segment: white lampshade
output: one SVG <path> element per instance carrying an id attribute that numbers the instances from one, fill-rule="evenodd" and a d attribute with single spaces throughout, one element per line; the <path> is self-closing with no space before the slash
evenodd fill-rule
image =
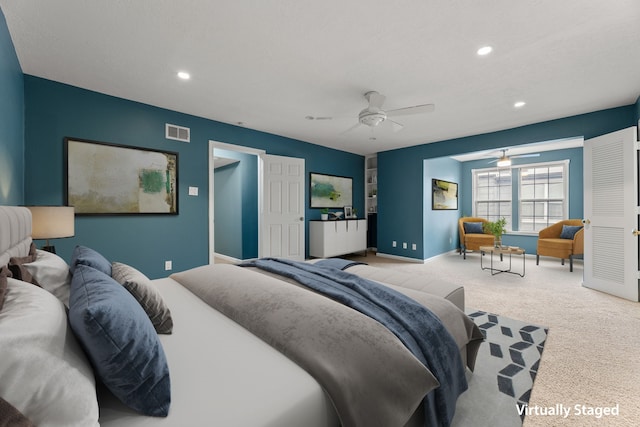
<path id="1" fill-rule="evenodd" d="M 75 222 L 74 207 L 58 206 L 28 206 L 32 214 L 32 239 L 53 239 L 58 238 L 73 237 L 75 232 Z"/>

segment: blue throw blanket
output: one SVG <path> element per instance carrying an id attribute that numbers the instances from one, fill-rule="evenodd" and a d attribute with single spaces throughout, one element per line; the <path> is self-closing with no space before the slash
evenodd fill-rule
<path id="1" fill-rule="evenodd" d="M 404 344 L 434 375 L 440 383 L 439 387 L 425 397 L 425 426 L 449 426 L 453 417 L 458 396 L 467 389 L 465 371 L 457 345 L 438 317 L 421 304 L 399 292 L 375 282 L 341 270 L 342 264 L 333 260 L 322 260 L 314 264 L 283 259 L 265 258 L 240 264 L 243 266 L 252 266 L 293 279 L 303 285 L 362 313 L 380 322 L 399 338 Z"/>

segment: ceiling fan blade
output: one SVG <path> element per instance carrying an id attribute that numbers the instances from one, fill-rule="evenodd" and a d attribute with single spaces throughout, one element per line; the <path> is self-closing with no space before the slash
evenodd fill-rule
<path id="1" fill-rule="evenodd" d="M 365 96 L 369 102 L 369 106 L 370 108 L 381 109 L 386 99 L 386 97 L 375 91 L 370 91 L 365 94 Z"/>
<path id="2" fill-rule="evenodd" d="M 386 110 L 387 116 L 398 116 L 416 114 L 420 114 L 433 112 L 435 109 L 435 104 L 422 104 L 424 105 L 419 105 L 392 110 Z"/>
<path id="3" fill-rule="evenodd" d="M 363 125 L 359 122 L 344 131 L 340 133 L 340 135 L 344 135 L 348 134 L 352 132 Z"/>
<path id="4" fill-rule="evenodd" d="M 393 132 L 398 132 L 402 130 L 404 126 L 401 124 L 395 121 L 388 118 L 387 119 L 386 121 L 390 123 L 392 128 Z"/>
<path id="5" fill-rule="evenodd" d="M 535 157 L 539 157 L 540 155 L 540 153 L 532 153 L 530 154 L 525 154 L 510 156 L 512 158 L 520 158 Z"/>

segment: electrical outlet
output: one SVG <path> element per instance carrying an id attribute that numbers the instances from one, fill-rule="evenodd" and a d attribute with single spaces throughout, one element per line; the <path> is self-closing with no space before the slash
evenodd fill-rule
<path id="1" fill-rule="evenodd" d="M 396 241 L 392 241 L 392 247 L 397 247 L 397 242 Z"/>
<path id="2" fill-rule="evenodd" d="M 415 250 L 413 251 L 417 250 L 417 244 L 413 243 L 412 246 L 412 250 Z"/>
<path id="3" fill-rule="evenodd" d="M 406 242 L 403 242 L 402 247 L 403 249 L 407 249 L 407 247 L 408 247 Z"/>
<path id="4" fill-rule="evenodd" d="M 165 270 L 167 271 L 172 270 L 172 262 L 171 260 L 167 260 L 166 262 L 165 260 Z"/>

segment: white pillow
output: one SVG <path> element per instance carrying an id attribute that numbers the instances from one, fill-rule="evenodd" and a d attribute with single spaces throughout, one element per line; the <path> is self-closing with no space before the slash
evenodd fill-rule
<path id="1" fill-rule="evenodd" d="M 69 303 L 71 276 L 69 265 L 60 257 L 56 254 L 41 250 L 37 250 L 37 258 L 34 262 L 22 264 L 34 278 L 42 288 L 50 292 L 54 295 L 68 307 Z"/>
<path id="2" fill-rule="evenodd" d="M 94 375 L 89 363 L 68 325 L 66 310 L 62 303 L 49 293 L 31 284 L 8 278 L 7 294 L 0 315 L 0 395 L 38 427 L 97 427 L 99 414 Z"/>

